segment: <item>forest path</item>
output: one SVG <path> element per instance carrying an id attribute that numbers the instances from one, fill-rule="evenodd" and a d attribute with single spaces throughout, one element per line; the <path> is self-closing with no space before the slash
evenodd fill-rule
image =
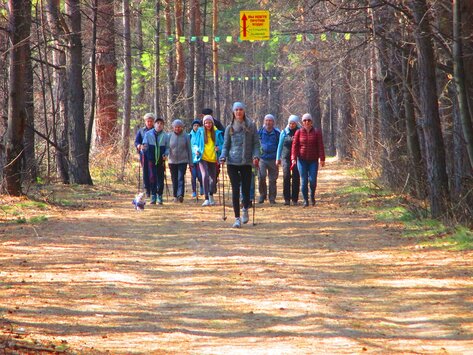
<path id="1" fill-rule="evenodd" d="M 32 225 L 6 224 L 0 229 L 0 327 L 5 335 L 8 329 L 22 338 L 61 341 L 73 350 L 83 349 L 83 353 L 109 351 L 114 354 L 128 353 L 213 354 L 297 354 L 335 353 L 473 354 L 473 273 L 471 252 L 452 252 L 429 248 L 418 248 L 415 241 L 404 237 L 398 225 L 375 221 L 372 213 L 349 206 L 335 192 L 358 180 L 348 174 L 346 165 L 332 161 L 320 171 L 317 207 L 283 206 L 279 197 L 277 206 L 256 205 L 256 226 L 249 224 L 240 229 L 232 229 L 233 214 L 227 205 L 227 221 L 222 220 L 222 206 L 203 208 L 189 198 L 182 204 L 168 202 L 161 206 L 147 206 L 143 212 L 134 211 L 131 205 L 132 193 L 113 194 L 82 210 L 59 211 L 43 223 Z"/>

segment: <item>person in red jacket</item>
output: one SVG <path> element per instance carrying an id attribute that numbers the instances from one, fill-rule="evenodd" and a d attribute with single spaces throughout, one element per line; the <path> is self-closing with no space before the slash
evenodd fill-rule
<path id="1" fill-rule="evenodd" d="M 294 136 L 291 154 L 292 167 L 297 164 L 301 180 L 301 188 L 304 200 L 303 207 L 309 206 L 308 183 L 310 187 L 310 200 L 312 205 L 315 206 L 315 194 L 317 182 L 317 177 L 319 161 L 321 166 L 325 167 L 325 153 L 321 131 L 313 126 L 312 116 L 308 113 L 307 113 L 302 116 L 302 129 L 297 130 Z"/>

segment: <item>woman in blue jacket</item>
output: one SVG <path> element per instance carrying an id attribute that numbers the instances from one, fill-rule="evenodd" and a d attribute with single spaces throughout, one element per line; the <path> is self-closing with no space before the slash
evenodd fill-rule
<path id="1" fill-rule="evenodd" d="M 203 126 L 198 129 L 193 147 L 193 154 L 198 162 L 200 171 L 202 176 L 205 198 L 205 200 L 202 206 L 211 206 L 215 205 L 215 201 L 213 195 L 216 191 L 216 171 L 217 163 L 219 160 L 223 142 L 224 141 L 223 132 L 217 129 L 212 116 L 208 115 L 203 117 Z"/>
<path id="2" fill-rule="evenodd" d="M 283 187 L 284 205 L 290 205 L 291 200 L 294 205 L 298 204 L 299 193 L 300 189 L 300 176 L 297 167 L 291 167 L 291 152 L 294 134 L 300 128 L 299 117 L 295 115 L 291 115 L 288 120 L 288 126 L 280 133 L 279 142 L 276 159 L 278 166 L 282 164 L 283 176 Z"/>

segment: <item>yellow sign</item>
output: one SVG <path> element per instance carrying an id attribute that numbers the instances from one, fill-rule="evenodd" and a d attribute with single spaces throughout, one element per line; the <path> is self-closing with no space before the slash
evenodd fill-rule
<path id="1" fill-rule="evenodd" d="M 263 10 L 254 11 L 250 10 L 240 11 L 240 40 L 270 40 L 270 16 L 269 11 Z"/>

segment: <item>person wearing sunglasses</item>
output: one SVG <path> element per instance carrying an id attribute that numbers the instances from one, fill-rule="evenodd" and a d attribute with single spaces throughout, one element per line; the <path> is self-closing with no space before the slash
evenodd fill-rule
<path id="1" fill-rule="evenodd" d="M 302 195 L 304 199 L 303 207 L 309 207 L 309 187 L 310 189 L 310 202 L 313 207 L 315 204 L 315 194 L 317 183 L 317 177 L 319 165 L 319 160 L 321 168 L 325 166 L 325 153 L 322 135 L 320 129 L 313 127 L 313 122 L 312 117 L 308 112 L 302 116 L 302 128 L 296 131 L 293 142 L 291 154 L 291 158 L 292 164 L 296 164 L 300 174 Z"/>

